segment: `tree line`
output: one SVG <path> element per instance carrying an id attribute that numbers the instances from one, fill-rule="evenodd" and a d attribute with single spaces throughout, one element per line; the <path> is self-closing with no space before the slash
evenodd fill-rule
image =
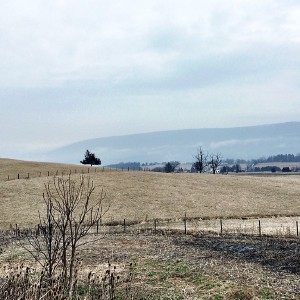
<path id="1" fill-rule="evenodd" d="M 264 162 L 300 162 L 300 154 L 295 155 L 293 154 L 280 154 L 273 156 L 268 156 L 270 157 L 266 158 Z"/>
<path id="2" fill-rule="evenodd" d="M 225 163 L 230 164 L 243 164 L 241 163 L 248 164 L 255 164 L 262 163 L 281 162 L 300 162 L 300 154 L 295 154 L 297 155 L 291 154 L 278 154 L 276 155 L 267 157 L 263 157 L 256 159 L 247 160 L 243 159 L 228 159 L 224 160 Z"/>
<path id="3" fill-rule="evenodd" d="M 233 172 L 242 172 L 241 164 L 247 164 L 247 171 L 273 171 L 271 172 L 281 171 L 281 169 L 272 165 L 260 168 L 254 165 L 259 163 L 290 162 L 300 162 L 300 154 L 295 155 L 293 154 L 280 154 L 263 158 L 249 160 L 237 159 L 229 159 L 223 160 L 221 153 L 209 153 L 201 147 L 199 147 L 196 153 L 193 157 L 194 161 L 192 164 L 191 172 L 196 172 L 201 173 L 206 172 L 210 172 L 214 174 L 218 171 L 222 173 Z M 145 163 L 141 164 L 140 162 L 120 162 L 120 163 L 109 165 L 111 167 L 119 169 L 142 170 L 149 169 L 150 166 L 159 163 Z M 177 171 L 179 172 L 184 170 L 178 168 L 181 162 L 177 161 L 162 162 L 162 166 L 153 167 L 150 171 L 171 173 Z M 95 156 L 95 154 L 86 149 L 84 160 L 80 161 L 82 164 L 97 165 L 101 165 L 101 160 Z M 220 168 L 222 164 L 224 166 Z M 283 171 L 288 171 L 284 169 Z"/>

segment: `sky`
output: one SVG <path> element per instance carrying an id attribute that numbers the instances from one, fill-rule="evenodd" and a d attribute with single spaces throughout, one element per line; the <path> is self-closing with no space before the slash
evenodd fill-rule
<path id="1" fill-rule="evenodd" d="M 300 120 L 300 0 L 212 0 L 208 1 L 196 0 L 142 0 L 53 0 L 49 1 L 37 0 L 0 0 L 0 157 L 22 158 L 78 141 L 93 138 L 178 129 L 250 126 Z"/>

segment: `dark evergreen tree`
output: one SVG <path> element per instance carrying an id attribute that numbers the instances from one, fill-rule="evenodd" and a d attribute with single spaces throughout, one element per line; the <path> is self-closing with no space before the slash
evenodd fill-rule
<path id="1" fill-rule="evenodd" d="M 235 172 L 238 173 L 242 171 L 241 166 L 239 163 L 235 164 L 233 167 Z"/>
<path id="2" fill-rule="evenodd" d="M 170 161 L 172 162 L 168 162 L 165 164 L 165 168 L 164 168 L 166 173 L 170 173 L 175 171 L 175 169 L 180 163 L 177 161 Z"/>
<path id="3" fill-rule="evenodd" d="M 97 158 L 94 153 L 93 153 L 88 150 L 86 150 L 84 159 L 79 163 L 86 165 L 88 164 L 92 166 L 95 165 L 101 165 L 101 161 L 100 158 Z"/>

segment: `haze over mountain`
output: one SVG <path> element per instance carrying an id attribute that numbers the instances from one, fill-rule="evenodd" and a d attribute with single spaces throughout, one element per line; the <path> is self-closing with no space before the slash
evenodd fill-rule
<path id="1" fill-rule="evenodd" d="M 66 146 L 44 154 L 41 160 L 71 163 L 79 163 L 83 158 L 86 149 L 96 153 L 96 156 L 100 157 L 103 165 L 121 162 L 135 161 L 142 162 L 160 162 L 173 160 L 177 160 L 183 162 L 189 162 L 193 161 L 193 156 L 197 152 L 197 148 L 201 147 L 211 153 L 221 153 L 223 158 L 246 159 L 258 158 L 260 157 L 287 153 L 296 154 L 300 152 L 300 122 L 289 122 L 285 123 L 245 127 L 227 128 L 213 128 L 180 130 L 166 131 L 109 137 L 86 140 L 71 144 Z"/>

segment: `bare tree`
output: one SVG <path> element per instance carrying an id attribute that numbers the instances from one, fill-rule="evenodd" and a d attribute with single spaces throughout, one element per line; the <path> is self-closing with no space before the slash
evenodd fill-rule
<path id="1" fill-rule="evenodd" d="M 221 165 L 222 161 L 222 157 L 220 153 L 216 153 L 218 154 L 210 154 L 209 164 L 212 170 L 213 174 L 215 174 L 219 166 Z"/>
<path id="2" fill-rule="evenodd" d="M 90 178 L 81 176 L 79 182 L 73 181 L 69 175 L 68 179 L 54 177 L 52 182 L 44 186 L 46 191 L 43 197 L 46 208 L 46 218 L 40 217 L 39 228 L 40 234 L 29 236 L 27 239 L 31 248 L 24 246 L 34 258 L 41 264 L 47 275 L 51 279 L 55 269 L 60 268 L 62 272 L 63 284 L 70 297 L 72 297 L 75 282 L 73 283 L 76 258 L 78 247 L 86 243 L 83 238 L 86 236 L 91 228 L 100 222 L 103 216 L 109 210 L 109 203 L 104 209 L 104 201 L 106 196 L 103 189 L 97 199 L 91 199 L 96 188 Z"/>
<path id="3" fill-rule="evenodd" d="M 205 151 L 201 148 L 203 147 L 199 147 L 197 154 L 194 157 L 196 160 L 193 166 L 198 171 L 196 172 L 202 173 L 207 165 L 207 162 L 208 154 L 204 152 Z"/>

